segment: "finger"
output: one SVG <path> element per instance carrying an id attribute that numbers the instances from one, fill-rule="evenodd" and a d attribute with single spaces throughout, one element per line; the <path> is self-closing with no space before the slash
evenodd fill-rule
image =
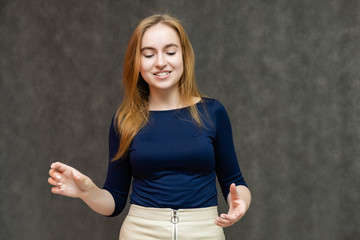
<path id="1" fill-rule="evenodd" d="M 233 223 L 231 221 L 224 219 L 220 217 L 217 217 L 215 220 L 215 224 L 221 227 L 227 227 L 233 225 Z"/>
<path id="2" fill-rule="evenodd" d="M 63 183 L 55 180 L 52 178 L 48 178 L 48 183 L 54 186 L 59 186 L 63 185 Z"/>
<path id="3" fill-rule="evenodd" d="M 224 227 L 222 223 L 218 222 L 220 221 L 216 219 L 214 221 L 215 224 L 221 227 Z"/>
<path id="4" fill-rule="evenodd" d="M 62 172 L 66 171 L 69 167 L 69 166 L 60 162 L 56 162 L 51 164 L 51 168 L 56 170 L 57 171 Z"/>
<path id="5" fill-rule="evenodd" d="M 64 190 L 63 186 L 59 186 L 61 187 L 55 187 L 51 188 L 51 192 L 55 194 L 63 194 Z"/>
<path id="6" fill-rule="evenodd" d="M 224 213 L 220 215 L 221 216 L 217 218 L 215 223 L 217 223 L 217 225 L 224 227 L 232 226 L 234 224 L 238 221 L 239 221 L 241 217 L 236 216 L 232 214 L 224 214 Z"/>
<path id="7" fill-rule="evenodd" d="M 53 179 L 57 181 L 61 180 L 61 176 L 58 172 L 53 169 L 50 169 L 49 174 Z"/>
<path id="8" fill-rule="evenodd" d="M 220 218 L 224 220 L 226 220 L 232 222 L 237 221 L 239 219 L 236 215 L 226 214 L 221 214 Z"/>

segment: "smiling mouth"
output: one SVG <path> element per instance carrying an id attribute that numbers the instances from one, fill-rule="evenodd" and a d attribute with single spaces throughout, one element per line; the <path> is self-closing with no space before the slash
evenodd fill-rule
<path id="1" fill-rule="evenodd" d="M 163 76 L 167 75 L 171 73 L 171 71 L 167 71 L 169 72 L 163 72 L 153 74 L 156 76 Z"/>

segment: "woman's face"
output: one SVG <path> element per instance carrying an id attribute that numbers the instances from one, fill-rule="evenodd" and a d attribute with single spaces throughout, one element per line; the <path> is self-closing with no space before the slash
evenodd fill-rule
<path id="1" fill-rule="evenodd" d="M 140 72 L 143 78 L 148 84 L 151 92 L 158 91 L 177 91 L 178 87 L 179 81 L 183 73 L 183 59 L 180 40 L 176 31 L 172 28 L 164 24 L 159 23 L 146 30 L 142 38 L 141 51 Z"/>

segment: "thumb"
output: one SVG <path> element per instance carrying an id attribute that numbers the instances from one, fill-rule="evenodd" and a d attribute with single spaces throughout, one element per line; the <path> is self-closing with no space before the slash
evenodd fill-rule
<path id="1" fill-rule="evenodd" d="M 73 178 L 75 182 L 82 190 L 86 190 L 90 187 L 91 183 L 90 179 L 86 176 L 82 174 L 79 172 L 73 170 L 72 172 Z"/>
<path id="2" fill-rule="evenodd" d="M 81 187 L 81 189 L 84 184 L 84 177 L 82 176 L 77 172 L 76 172 L 73 170 L 72 172 L 73 178 L 77 185 Z"/>
<path id="3" fill-rule="evenodd" d="M 232 183 L 230 186 L 230 192 L 232 197 L 234 197 L 238 195 L 237 189 L 235 183 Z"/>

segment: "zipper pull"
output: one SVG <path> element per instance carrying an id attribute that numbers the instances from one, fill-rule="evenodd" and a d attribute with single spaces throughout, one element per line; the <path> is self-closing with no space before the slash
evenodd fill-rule
<path id="1" fill-rule="evenodd" d="M 171 221 L 174 225 L 175 224 L 179 222 L 179 219 L 177 214 L 177 210 L 173 210 Z"/>

